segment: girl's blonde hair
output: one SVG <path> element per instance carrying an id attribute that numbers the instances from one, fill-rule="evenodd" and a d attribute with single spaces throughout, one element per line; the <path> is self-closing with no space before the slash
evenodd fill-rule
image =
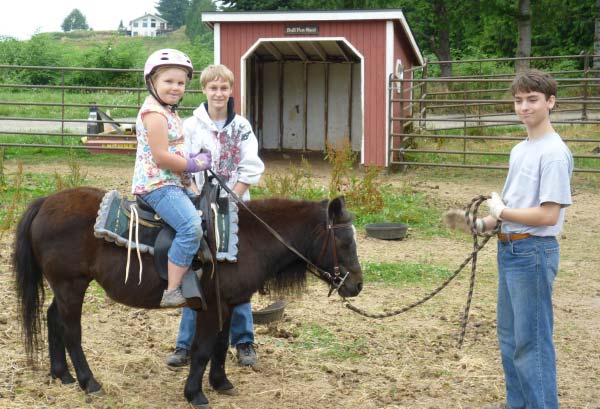
<path id="1" fill-rule="evenodd" d="M 206 67 L 202 72 L 200 78 L 201 87 L 204 88 L 208 82 L 214 81 L 220 79 L 228 82 L 232 88 L 234 84 L 234 75 L 230 69 L 224 65 L 220 64 L 214 64 Z"/>

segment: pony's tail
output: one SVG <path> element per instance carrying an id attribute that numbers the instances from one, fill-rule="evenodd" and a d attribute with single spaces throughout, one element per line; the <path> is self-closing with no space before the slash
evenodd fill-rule
<path id="1" fill-rule="evenodd" d="M 35 259 L 31 243 L 31 226 L 42 205 L 46 198 L 42 197 L 37 199 L 30 204 L 22 216 L 17 227 L 12 261 L 15 278 L 15 286 L 18 299 L 19 316 L 21 324 L 27 358 L 31 362 L 35 356 L 39 345 L 38 337 L 41 329 L 40 309 L 44 302 L 44 291 L 42 271 Z"/>

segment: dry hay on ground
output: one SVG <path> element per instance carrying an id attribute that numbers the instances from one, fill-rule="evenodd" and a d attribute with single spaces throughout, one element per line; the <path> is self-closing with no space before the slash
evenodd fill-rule
<path id="1" fill-rule="evenodd" d="M 269 327 L 257 326 L 256 330 L 260 367 L 256 370 L 237 367 L 231 353 L 227 372 L 240 393 L 236 398 L 218 395 L 206 386 L 213 409 L 316 408 L 480 408 L 483 404 L 504 398 L 502 372 L 495 336 L 495 250 L 493 242 L 481 253 L 472 309 L 463 350 L 455 347 L 468 287 L 468 272 L 463 273 L 439 295 L 424 305 L 402 315 L 382 320 L 366 319 L 347 310 L 337 297 L 326 298 L 326 285 L 311 279 L 306 294 L 290 301 L 283 321 Z M 187 370 L 169 370 L 162 361 L 174 346 L 179 312 L 135 310 L 110 302 L 98 293 L 88 291 L 83 318 L 83 344 L 91 367 L 105 391 L 101 396 L 86 396 L 75 385 L 63 386 L 48 377 L 48 361 L 46 349 L 36 370 L 27 366 L 20 337 L 9 262 L 11 237 L 5 234 L 0 244 L 0 348 L 3 360 L 0 364 L 0 408 L 186 408 L 183 391 Z M 600 408 L 600 392 L 595 386 L 600 378 L 600 356 L 597 341 L 600 337 L 600 286 L 598 275 L 600 239 L 597 235 L 600 193 L 578 187 L 575 203 L 569 210 L 562 245 L 561 267 L 555 286 L 555 317 L 560 399 L 563 408 Z M 369 238 L 359 232 L 358 245 L 361 259 L 367 261 L 413 262 L 441 265 L 453 270 L 471 250 L 470 239 L 424 238 L 414 231 L 405 241 L 385 242 Z M 434 281 L 419 285 L 411 284 L 396 288 L 366 282 L 363 292 L 353 303 L 374 313 L 394 309 L 418 299 L 438 283 Z M 471 184 L 467 190 L 462 183 L 419 182 L 416 175 L 388 176 L 393 183 L 409 183 L 435 200 L 453 207 L 498 187 L 500 180 Z M 128 178 L 107 180 L 105 167 L 101 176 L 88 169 L 92 180 L 97 177 L 104 184 L 127 186 Z M 267 169 L 276 169 L 276 165 L 267 163 Z"/>

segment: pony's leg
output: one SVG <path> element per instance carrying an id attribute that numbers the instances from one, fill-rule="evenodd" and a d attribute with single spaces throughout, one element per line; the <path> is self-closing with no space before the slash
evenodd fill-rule
<path id="1" fill-rule="evenodd" d="M 47 324 L 48 340 L 50 363 L 50 373 L 53 379 L 59 378 L 63 384 L 69 384 L 75 382 L 75 380 L 70 373 L 67 364 L 65 346 L 63 338 L 63 324 L 60 317 L 55 297 L 47 311 Z"/>
<path id="2" fill-rule="evenodd" d="M 71 282 L 69 285 L 54 289 L 60 317 L 62 318 L 63 328 L 63 340 L 72 362 L 79 385 L 87 393 L 93 393 L 100 390 L 101 386 L 94 377 L 90 369 L 81 345 L 81 322 L 82 306 L 84 297 L 89 281 L 79 280 Z"/>
<path id="3" fill-rule="evenodd" d="M 213 354 L 211 358 L 211 365 L 209 373 L 209 383 L 214 389 L 220 393 L 231 395 L 236 395 L 233 384 L 227 379 L 225 368 L 226 358 L 229 345 L 229 339 L 231 315 L 223 325 L 223 330 L 218 333 L 215 346 L 213 350 Z"/>
<path id="4" fill-rule="evenodd" d="M 190 371 L 185 385 L 184 392 L 185 397 L 195 408 L 200 409 L 208 408 L 208 400 L 202 389 L 202 380 L 209 360 L 212 356 L 218 336 L 218 320 L 216 306 L 209 305 L 208 311 L 197 311 L 196 329 L 191 351 Z"/>

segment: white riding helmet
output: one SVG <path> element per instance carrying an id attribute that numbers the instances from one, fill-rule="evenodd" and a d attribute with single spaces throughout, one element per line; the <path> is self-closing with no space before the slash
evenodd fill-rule
<path id="1" fill-rule="evenodd" d="M 184 53 L 175 49 L 163 49 L 156 51 L 149 56 L 144 67 L 144 79 L 147 83 L 149 77 L 153 74 L 158 67 L 163 66 L 177 66 L 183 68 L 187 71 L 189 80 L 191 80 L 193 75 L 193 66 L 189 57 Z"/>

